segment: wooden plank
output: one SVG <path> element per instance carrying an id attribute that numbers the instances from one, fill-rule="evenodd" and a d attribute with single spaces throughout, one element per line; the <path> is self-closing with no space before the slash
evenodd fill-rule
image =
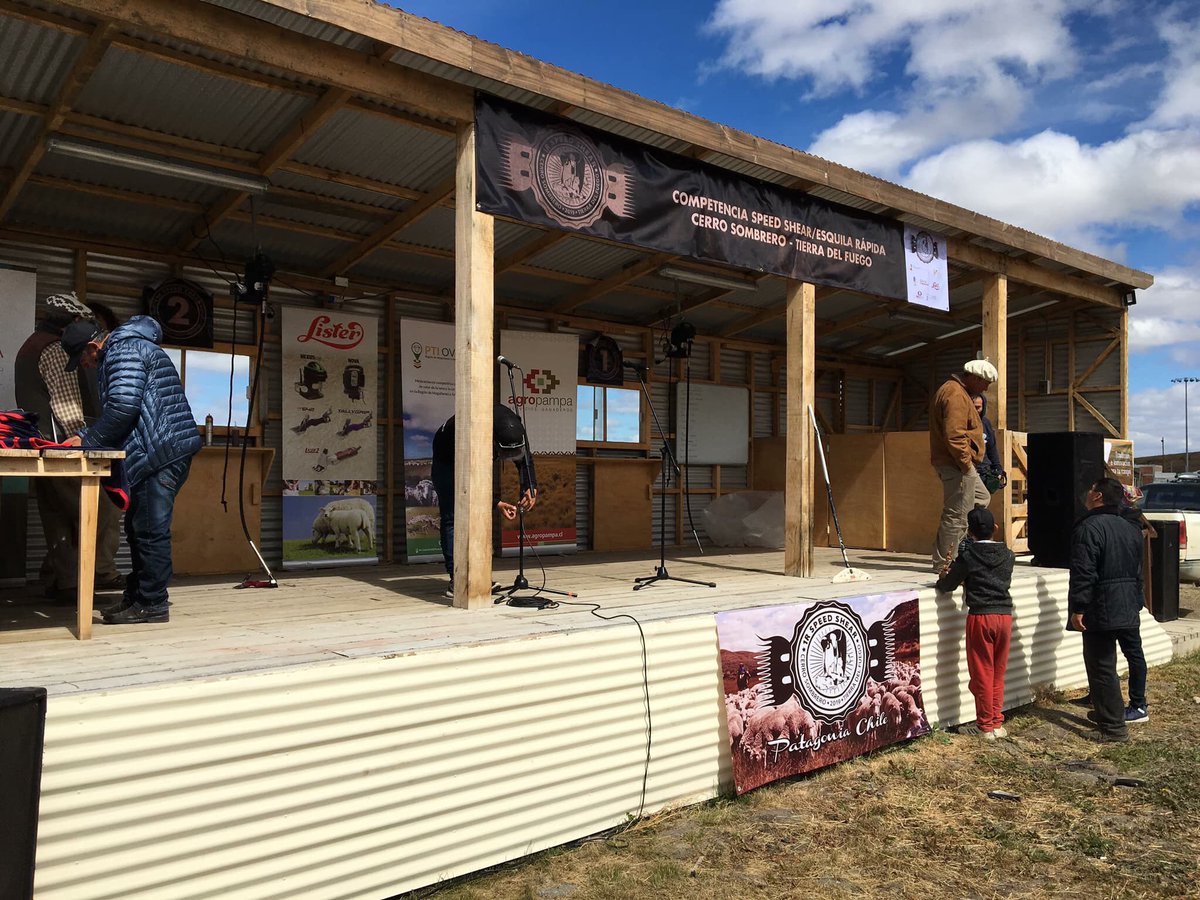
<path id="1" fill-rule="evenodd" d="M 595 500 L 591 513 L 591 530 L 592 548 L 598 551 L 643 550 L 652 547 L 652 485 L 661 465 L 658 459 L 633 460 L 639 465 L 629 465 L 627 461 L 600 459 L 593 466 L 593 496 Z"/>
<path id="2" fill-rule="evenodd" d="M 808 410 L 814 403 L 815 377 L 815 285 L 789 280 L 787 286 L 787 409 L 785 508 L 785 574 L 794 577 L 806 577 L 811 574 L 813 563 L 813 470 L 814 437 Z"/>
<path id="3" fill-rule="evenodd" d="M 1092 404 L 1090 403 L 1082 393 L 1074 393 L 1074 400 L 1095 418 L 1097 422 L 1115 438 L 1122 438 L 1122 435 L 1116 426 L 1102 413 Z M 1075 423 L 1072 422 L 1072 431 Z"/>
<path id="4" fill-rule="evenodd" d="M 670 253 L 656 253 L 619 271 L 581 291 L 566 298 L 552 307 L 551 312 L 557 314 L 569 312 L 601 296 L 655 271 L 664 264 L 674 258 Z"/>
<path id="5" fill-rule="evenodd" d="M 888 477 L 885 507 L 887 550 L 931 555 L 938 528 L 943 502 L 943 491 L 941 483 L 929 461 L 929 437 L 927 431 L 887 432 L 884 437 L 886 473 Z"/>
<path id="6" fill-rule="evenodd" d="M 832 434 L 826 436 L 828 447 L 827 459 L 830 473 L 831 487 L 846 545 L 853 548 L 884 550 L 886 545 L 885 497 L 886 493 L 884 437 L 882 433 L 855 435 Z"/>
<path id="7" fill-rule="evenodd" d="M 1118 288 L 1100 286 L 1076 277 L 1051 271 L 1028 261 L 1000 254 L 959 239 L 950 238 L 948 242 L 948 256 L 953 260 L 994 273 L 1005 275 L 1010 279 L 1027 285 L 1114 308 L 1123 308 L 1122 292 Z M 1143 276 L 1138 280 L 1145 280 L 1145 273 L 1137 273 Z M 1128 276 L 1137 277 L 1131 270 Z"/>
<path id="8" fill-rule="evenodd" d="M 79 544 L 78 553 L 77 620 L 77 637 L 81 640 L 90 640 L 92 633 L 92 617 L 96 542 L 100 480 L 96 477 L 84 477 L 80 482 Z"/>
<path id="9" fill-rule="evenodd" d="M 494 220 L 475 210 L 476 137 L 473 121 L 460 126 L 457 145 L 455 238 L 456 255 L 455 400 L 456 430 L 455 473 L 454 606 L 480 609 L 491 604 L 493 436 L 494 372 L 493 294 Z"/>
<path id="10" fill-rule="evenodd" d="M 1008 387 L 1007 349 L 1008 345 L 1008 303 L 1007 280 L 1003 274 L 994 274 L 985 281 L 983 292 L 983 354 L 996 367 L 999 377 L 988 389 L 988 415 L 995 429 L 1000 430 L 1007 427 Z"/>

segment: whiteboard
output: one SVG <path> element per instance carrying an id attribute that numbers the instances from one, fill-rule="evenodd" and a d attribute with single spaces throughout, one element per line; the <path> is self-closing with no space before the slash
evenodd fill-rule
<path id="1" fill-rule="evenodd" d="M 18 350 L 33 331 L 35 310 L 36 272 L 0 266 L 0 410 L 15 409 L 15 357 Z"/>
<path id="2" fill-rule="evenodd" d="M 676 453 L 679 463 L 738 465 L 748 465 L 750 424 L 749 392 L 748 388 L 705 384 L 691 384 L 690 424 L 687 413 L 687 383 L 681 382 L 676 384 Z"/>

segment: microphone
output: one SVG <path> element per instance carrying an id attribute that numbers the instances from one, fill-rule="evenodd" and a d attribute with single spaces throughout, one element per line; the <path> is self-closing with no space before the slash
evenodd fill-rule
<path id="1" fill-rule="evenodd" d="M 498 355 L 497 358 L 497 362 L 506 366 L 510 371 L 514 368 L 519 368 L 516 364 L 508 359 L 502 355 Z"/>
<path id="2" fill-rule="evenodd" d="M 622 360 L 622 367 L 638 372 L 645 372 L 646 368 L 645 364 L 629 360 Z"/>

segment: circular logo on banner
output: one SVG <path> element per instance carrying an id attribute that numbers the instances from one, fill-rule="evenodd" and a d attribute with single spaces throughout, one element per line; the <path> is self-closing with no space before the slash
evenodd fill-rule
<path id="1" fill-rule="evenodd" d="M 163 329 L 163 339 L 165 343 L 212 346 L 211 323 L 212 297 L 203 287 L 182 279 L 172 279 L 161 283 L 147 295 L 147 307 L 149 315 L 158 321 Z"/>
<path id="2" fill-rule="evenodd" d="M 586 138 L 577 134 L 559 131 L 550 133 L 536 143 L 532 150 L 532 185 L 536 200 L 547 213 L 563 225 L 577 227 L 588 227 L 600 217 L 606 207 L 604 194 L 605 176 L 598 149 Z"/>
<path id="3" fill-rule="evenodd" d="M 797 627 L 794 649 L 794 667 L 797 678 L 797 687 L 804 706 L 815 716 L 828 723 L 843 720 L 859 701 L 866 686 L 868 667 L 866 630 L 856 612 L 845 604 L 830 602 L 816 605 L 807 612 Z"/>
<path id="4" fill-rule="evenodd" d="M 912 249 L 923 263 L 928 263 L 939 255 L 937 245 L 932 236 L 927 231 L 920 231 L 913 236 L 912 243 Z"/>

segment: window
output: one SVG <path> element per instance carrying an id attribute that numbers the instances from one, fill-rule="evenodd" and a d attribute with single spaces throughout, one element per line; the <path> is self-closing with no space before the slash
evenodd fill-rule
<path id="1" fill-rule="evenodd" d="M 1144 489 L 1143 510 L 1196 511 L 1200 510 L 1200 485 L 1174 484 L 1149 484 Z"/>
<path id="2" fill-rule="evenodd" d="M 179 372 L 187 398 L 198 424 L 203 424 L 207 415 L 212 415 L 215 424 L 222 427 L 230 417 L 230 379 L 231 357 L 233 361 L 232 407 L 232 424 L 236 427 L 245 427 L 248 411 L 248 396 L 251 372 L 251 358 L 249 354 L 190 349 L 164 348 Z"/>
<path id="3" fill-rule="evenodd" d="M 620 388 L 579 385 L 577 396 L 577 441 L 636 444 L 641 441 L 641 414 L 640 391 Z"/>

